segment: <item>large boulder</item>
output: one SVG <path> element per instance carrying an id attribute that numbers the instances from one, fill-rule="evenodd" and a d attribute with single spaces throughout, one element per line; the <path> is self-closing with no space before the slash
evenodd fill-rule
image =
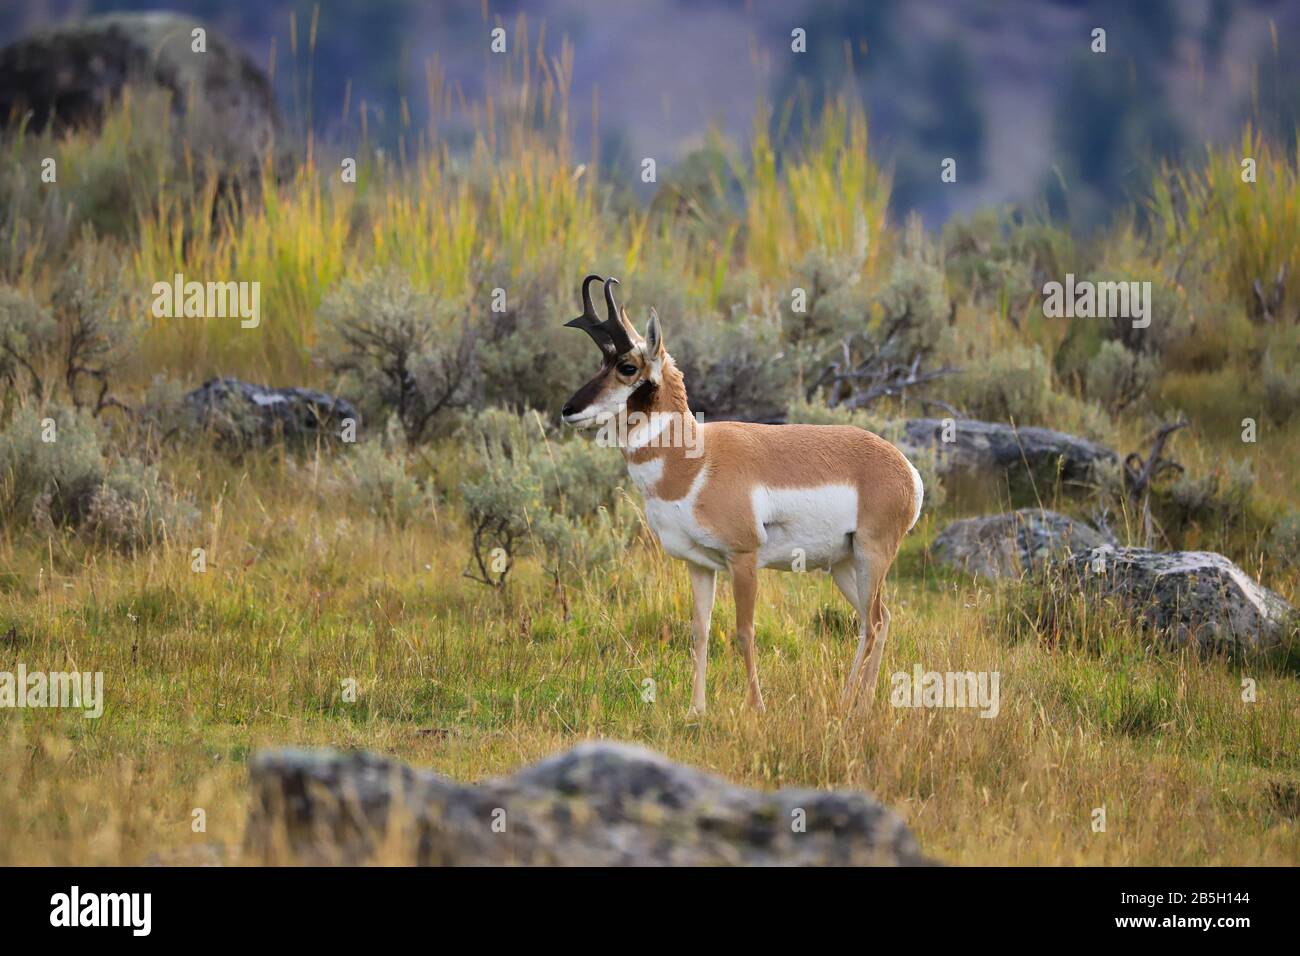
<path id="1" fill-rule="evenodd" d="M 965 419 L 947 420 L 927 418 L 904 420 L 897 442 L 901 449 L 934 449 L 941 476 L 965 472 L 981 477 L 1020 476 L 1027 471 L 1037 479 L 1052 481 L 1057 473 L 1065 483 L 1088 483 L 1094 478 L 1094 469 L 1101 463 L 1119 460 L 1113 450 L 1080 437 L 1040 427 L 1015 427 L 1009 424 Z M 950 441 L 945 441 L 945 421 L 950 423 Z"/>
<path id="2" fill-rule="evenodd" d="M 355 406 L 345 400 L 319 391 L 295 387 L 277 388 L 253 384 L 227 377 L 210 380 L 184 397 L 186 421 L 193 427 L 209 431 L 224 442 L 238 447 L 259 446 L 282 440 L 309 440 L 318 435 L 337 438 L 346 419 L 360 423 Z"/>
<path id="3" fill-rule="evenodd" d="M 245 849 L 252 859 L 266 862 L 357 863 L 373 859 L 429 865 L 916 865 L 929 864 L 901 819 L 866 793 L 787 789 L 770 794 L 737 786 L 634 745 L 595 741 L 583 744 L 508 776 L 469 786 L 365 752 L 281 750 L 257 753 L 249 765 L 253 799 Z"/>
<path id="4" fill-rule="evenodd" d="M 1115 598 L 1176 644 L 1195 643 L 1206 649 L 1257 650 L 1278 646 L 1295 638 L 1297 623 L 1295 609 L 1276 593 L 1260 585 L 1226 557 L 1212 552 L 1160 552 L 1136 548 L 1115 548 L 1108 545 L 1072 554 L 1067 563 L 1090 597 Z"/>
<path id="5" fill-rule="evenodd" d="M 168 90 L 176 115 L 192 114 L 195 127 L 205 130 L 206 155 L 215 153 L 224 166 L 233 163 L 254 166 L 271 146 L 280 121 L 269 79 L 254 61 L 206 26 L 205 52 L 192 50 L 192 33 L 203 24 L 192 18 L 165 12 L 107 14 L 39 31 L 0 50 L 0 126 L 23 122 L 28 113 L 34 129 L 97 126 L 108 107 L 127 86 Z"/>
<path id="6" fill-rule="evenodd" d="M 1053 511 L 1029 508 L 1013 512 L 957 520 L 948 525 L 936 538 L 931 547 L 931 553 L 938 562 L 961 572 L 989 578 L 1017 577 L 1042 570 L 1051 562 L 1067 557 L 1073 552 L 1093 549 L 1107 543 L 1105 538 L 1086 524 Z"/>

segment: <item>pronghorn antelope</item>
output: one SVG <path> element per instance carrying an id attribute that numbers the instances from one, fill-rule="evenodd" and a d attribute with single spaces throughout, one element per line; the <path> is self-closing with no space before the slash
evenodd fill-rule
<path id="1" fill-rule="evenodd" d="M 585 330 L 601 350 L 604 361 L 598 373 L 571 397 L 563 409 L 564 422 L 577 427 L 603 427 L 616 420 L 627 423 L 619 441 L 631 477 L 644 495 L 646 518 L 667 553 L 688 563 L 694 595 L 693 635 L 695 664 L 691 711 L 704 713 L 708 639 L 717 571 L 731 570 L 736 607 L 738 636 L 747 672 L 749 705 L 763 710 L 754 646 L 754 616 L 758 568 L 829 569 L 838 588 L 858 613 L 859 643 L 842 698 L 845 707 L 856 703 L 875 689 L 891 617 L 882 600 L 882 585 L 902 539 L 919 517 L 924 489 L 918 472 L 896 447 L 873 433 L 847 426 L 771 425 L 728 422 L 698 423 L 690 412 L 683 377 L 665 348 L 660 321 L 651 308 L 644 339 L 614 302 L 613 286 L 618 281 L 589 274 L 582 283 L 583 314 L 565 325 Z M 599 320 L 588 289 L 593 281 L 603 281 L 608 318 Z"/>

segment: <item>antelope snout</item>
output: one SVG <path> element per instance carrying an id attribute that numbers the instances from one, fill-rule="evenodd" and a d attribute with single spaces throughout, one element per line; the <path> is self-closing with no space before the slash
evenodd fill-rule
<path id="1" fill-rule="evenodd" d="M 568 425 L 576 427 L 583 427 L 593 422 L 597 416 L 592 411 L 590 407 L 577 407 L 572 403 L 567 403 L 562 409 L 562 420 Z"/>

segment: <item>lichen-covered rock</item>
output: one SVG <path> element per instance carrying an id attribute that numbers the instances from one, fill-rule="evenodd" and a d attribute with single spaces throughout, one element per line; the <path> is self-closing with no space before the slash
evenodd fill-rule
<path id="1" fill-rule="evenodd" d="M 950 441 L 945 441 L 945 420 L 925 418 L 905 420 L 897 444 L 903 449 L 934 449 L 940 474 L 944 476 L 963 471 L 985 476 L 1021 475 L 1027 471 L 1036 477 L 1051 481 L 1058 472 L 1065 483 L 1089 483 L 1098 464 L 1118 460 L 1114 450 L 1080 437 L 1040 427 L 1014 427 L 1008 424 L 964 419 L 950 420 Z"/>
<path id="2" fill-rule="evenodd" d="M 1092 549 L 1107 543 L 1103 537 L 1086 524 L 1053 511 L 1031 508 L 1008 513 L 963 519 L 952 522 L 937 536 L 931 547 L 931 553 L 938 562 L 959 571 L 988 578 L 1018 577 L 1028 572 L 1040 571 L 1053 561 L 1069 556 L 1073 552 Z"/>
<path id="3" fill-rule="evenodd" d="M 929 865 L 907 828 L 895 814 L 865 793 L 786 789 L 770 794 L 739 787 L 634 745 L 592 741 L 505 777 L 469 786 L 365 752 L 278 750 L 255 754 L 249 769 L 254 796 L 245 852 L 256 861 L 356 864 L 371 859 L 427 865 Z"/>
<path id="4" fill-rule="evenodd" d="M 252 384 L 230 377 L 210 380 L 186 395 L 184 401 L 186 422 L 192 427 L 210 431 L 221 441 L 237 447 L 264 445 L 277 441 L 310 439 L 318 434 L 339 438 L 342 425 L 348 418 L 359 423 L 357 411 L 350 402 L 323 392 L 295 387 L 275 388 Z"/>
<path id="5" fill-rule="evenodd" d="M 95 126 L 126 85 L 163 88 L 172 94 L 172 105 L 177 114 L 194 113 L 199 126 L 211 133 L 205 154 L 217 153 L 224 166 L 234 163 L 254 168 L 272 144 L 280 122 L 270 82 L 253 61 L 210 28 L 191 18 L 167 12 L 109 14 L 63 24 L 36 32 L 0 50 L 0 125 L 27 118 L 35 129 Z M 193 30 L 204 28 L 205 52 L 194 51 Z"/>
<path id="6" fill-rule="evenodd" d="M 1296 637 L 1296 610 L 1276 593 L 1260 585 L 1226 557 L 1212 552 L 1159 552 L 1143 549 L 1104 546 L 1073 554 L 1066 563 L 1091 597 L 1115 597 L 1177 645 L 1194 642 L 1207 649 L 1254 650 L 1272 648 Z"/>

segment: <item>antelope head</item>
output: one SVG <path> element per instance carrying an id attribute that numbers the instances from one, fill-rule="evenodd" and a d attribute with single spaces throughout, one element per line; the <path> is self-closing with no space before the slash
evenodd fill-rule
<path id="1" fill-rule="evenodd" d="M 628 320 L 626 310 L 620 310 L 614 299 L 613 286 L 619 284 L 617 279 L 602 280 L 598 275 L 588 275 L 582 282 L 583 314 L 566 323 L 566 327 L 582 328 L 592 339 L 602 353 L 602 365 L 596 375 L 574 393 L 561 410 L 565 423 L 582 428 L 597 427 L 624 413 L 630 398 L 641 390 L 657 388 L 661 381 L 664 350 L 657 314 L 651 309 L 646 338 L 639 335 Z M 602 281 L 608 316 L 602 321 L 596 315 L 589 289 L 593 281 Z"/>

